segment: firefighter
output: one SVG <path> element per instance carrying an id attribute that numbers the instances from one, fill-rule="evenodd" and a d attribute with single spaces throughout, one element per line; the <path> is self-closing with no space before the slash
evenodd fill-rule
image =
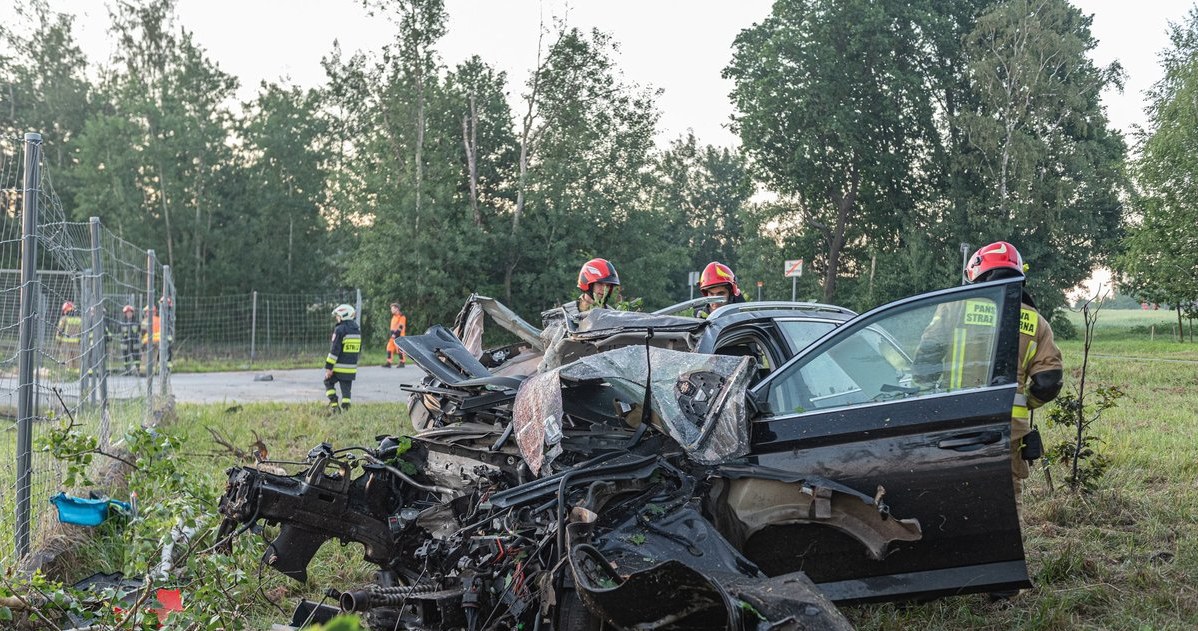
<path id="1" fill-rule="evenodd" d="M 355 308 L 347 304 L 340 304 L 331 312 L 336 323 L 332 335 L 330 351 L 326 358 L 324 380 L 330 411 L 346 411 L 350 409 L 352 384 L 356 376 L 358 359 L 361 349 L 361 336 L 359 326 L 355 319 Z M 341 390 L 341 399 L 339 403 L 335 387 L 338 383 Z"/>
<path id="2" fill-rule="evenodd" d="M 576 301 L 577 309 L 580 313 L 599 308 L 611 308 L 611 303 L 621 283 L 615 267 L 608 260 L 601 258 L 593 258 L 585 263 L 581 268 L 578 277 L 577 286 L 583 292 Z"/>
<path id="3" fill-rule="evenodd" d="M 1030 462 L 1039 457 L 1039 436 L 1037 432 L 1030 446 L 1023 440 L 1031 431 L 1031 411 L 1054 399 L 1061 390 L 1063 383 L 1063 366 L 1061 350 L 1055 344 L 1053 333 L 1048 321 L 1037 311 L 1034 300 L 1024 287 L 1021 300 L 1017 392 L 1012 412 L 1011 455 L 1014 488 L 1017 502 L 1021 501 L 1022 481 L 1030 476 Z M 1025 275 L 1026 267 L 1018 250 L 1010 243 L 999 241 L 983 247 L 973 254 L 965 270 L 965 279 L 969 284 Z"/>
<path id="4" fill-rule="evenodd" d="M 390 310 L 392 315 L 389 328 L 389 336 L 386 348 L 387 352 L 386 362 L 381 366 L 385 368 L 391 368 L 393 355 L 398 353 L 399 357 L 399 367 L 404 367 L 406 362 L 406 358 L 396 343 L 398 338 L 406 335 L 407 318 L 401 311 L 398 303 L 390 303 Z"/>
<path id="5" fill-rule="evenodd" d="M 997 330 L 993 304 L 982 300 L 967 300 L 940 305 L 924 333 L 915 355 L 913 377 L 916 384 L 926 387 L 936 384 L 949 391 L 989 385 L 990 353 Z M 1055 344 L 1050 324 L 1039 314 L 1029 293 L 1024 289 L 1022 296 L 1017 374 L 1017 392 L 1011 413 L 1011 464 L 1016 503 L 1021 506 L 1022 481 L 1030 475 L 1030 461 L 1039 458 L 1039 433 L 1027 441 L 1023 440 L 1031 433 L 1031 411 L 1056 397 L 1063 384 L 1063 368 L 1061 352 Z M 970 284 L 1014 277 L 1023 277 L 1026 269 L 1019 253 L 1011 243 L 999 241 L 980 248 L 969 260 L 964 272 L 965 281 Z"/>
<path id="6" fill-rule="evenodd" d="M 142 327 L 136 316 L 136 310 L 132 305 L 126 304 L 122 310 L 122 319 L 116 322 L 121 344 L 121 355 L 124 375 L 136 375 L 140 373 Z"/>
<path id="7" fill-rule="evenodd" d="M 74 367 L 78 365 L 82 330 L 82 320 L 77 311 L 74 303 L 68 300 L 61 305 L 61 315 L 56 328 L 56 340 L 58 344 L 58 353 L 61 360 L 69 367 Z"/>
<path id="8" fill-rule="evenodd" d="M 745 299 L 738 285 L 735 275 L 727 265 L 713 261 L 705 267 L 700 277 L 699 284 L 700 293 L 706 297 L 716 297 L 723 298 L 722 302 L 712 303 L 699 310 L 699 317 L 705 317 L 719 307 L 725 304 L 744 303 Z"/>

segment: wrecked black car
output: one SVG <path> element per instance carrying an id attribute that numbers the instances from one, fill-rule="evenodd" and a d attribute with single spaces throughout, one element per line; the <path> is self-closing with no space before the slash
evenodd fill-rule
<path id="1" fill-rule="evenodd" d="M 1021 279 L 1013 279 L 931 292 L 837 321 L 822 336 L 788 356 L 771 355 L 767 331 L 743 344 L 700 343 L 720 327 L 719 310 L 709 319 L 609 311 L 549 314 L 540 330 L 494 304 L 468 306 L 452 330 L 441 327 L 401 340 L 400 347 L 429 374 L 420 384 L 407 385 L 421 430 L 411 437 L 383 437 L 378 446 L 337 449 L 324 444 L 310 452 L 306 470 L 290 477 L 243 466 L 232 470 L 220 508 L 229 535 L 263 521 L 282 526 L 263 556 L 264 563 L 300 581 L 314 552 L 328 539 L 362 543 L 366 560 L 379 566 L 376 583 L 339 592 L 340 609 L 363 613 L 371 628 L 404 629 L 629 629 L 848 629 L 833 603 L 924 598 L 1029 586 L 1010 475 L 1009 420 L 1015 389 Z M 503 349 L 482 350 L 478 327 L 484 310 L 521 340 Z"/>

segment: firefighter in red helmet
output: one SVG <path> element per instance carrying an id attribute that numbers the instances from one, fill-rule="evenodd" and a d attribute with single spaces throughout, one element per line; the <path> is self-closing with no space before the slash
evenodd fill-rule
<path id="1" fill-rule="evenodd" d="M 732 304 L 746 302 L 734 275 L 730 267 L 721 263 L 713 261 L 706 266 L 700 276 L 699 285 L 700 293 L 706 297 L 721 297 L 723 301 L 710 304 L 699 314 L 705 316 L 724 304 Z"/>
<path id="2" fill-rule="evenodd" d="M 1017 504 L 1021 503 L 1022 481 L 1030 475 L 1030 462 L 1040 457 L 1039 434 L 1031 435 L 1031 411 L 1056 397 L 1063 385 L 1063 367 L 1061 351 L 1056 345 L 1050 323 L 1037 311 L 1034 300 L 1025 288 L 1022 293 L 1017 374 L 1018 387 L 1011 415 L 1011 457 L 1014 488 Z M 936 382 L 949 389 L 985 385 L 987 362 L 977 362 L 980 372 L 953 360 L 952 356 L 970 356 L 972 345 L 981 344 L 981 355 L 988 354 L 990 341 L 984 329 L 995 326 L 986 320 L 969 321 L 964 312 L 969 304 L 947 303 L 939 307 L 930 326 L 926 329 L 916 354 L 916 365 L 926 365 L 925 359 L 936 359 L 938 366 L 923 374 L 914 374 L 915 381 L 924 385 Z M 963 272 L 966 282 L 970 284 L 1024 276 L 1026 269 L 1019 251 L 1009 242 L 999 241 L 982 247 L 971 256 Z M 952 339 L 951 349 L 946 343 L 932 343 L 937 338 L 944 340 Z"/>
<path id="3" fill-rule="evenodd" d="M 577 301 L 578 312 L 584 312 L 598 308 L 609 308 L 621 283 L 615 267 L 608 260 L 601 258 L 594 258 L 584 263 L 579 272 L 577 286 L 582 292 Z"/>

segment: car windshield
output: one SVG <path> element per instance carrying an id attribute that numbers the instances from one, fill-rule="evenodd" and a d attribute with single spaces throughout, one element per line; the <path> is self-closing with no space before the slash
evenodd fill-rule
<path id="1" fill-rule="evenodd" d="M 825 334 L 835 328 L 836 324 L 831 322 L 811 320 L 779 320 L 779 326 L 792 343 L 793 347 L 796 352 L 800 351 Z"/>

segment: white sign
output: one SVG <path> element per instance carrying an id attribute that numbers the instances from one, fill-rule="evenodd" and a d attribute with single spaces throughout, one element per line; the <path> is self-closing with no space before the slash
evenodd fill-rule
<path id="1" fill-rule="evenodd" d="M 697 285 L 700 281 L 701 272 L 689 272 L 688 279 L 688 285 Z"/>
<path id="2" fill-rule="evenodd" d="M 798 259 L 796 260 L 786 260 L 784 268 L 784 277 L 802 277 L 804 259 Z"/>

